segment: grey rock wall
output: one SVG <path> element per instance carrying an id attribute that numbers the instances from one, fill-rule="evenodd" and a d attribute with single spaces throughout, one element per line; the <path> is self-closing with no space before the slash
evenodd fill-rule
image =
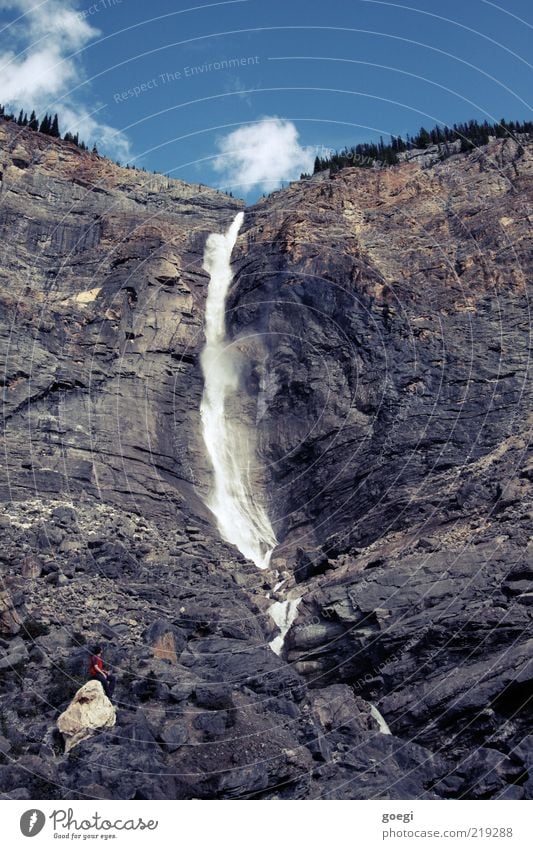
<path id="1" fill-rule="evenodd" d="M 117 167 L 106 160 L 2 121 L 0 127 L 0 324 L 5 462 L 0 481 L 0 627 L 0 791 L 11 798 L 531 798 L 532 573 L 528 547 L 531 523 L 529 324 L 530 145 L 505 141 L 424 169 L 416 160 L 385 172 L 351 169 L 296 184 L 248 209 L 234 255 L 236 274 L 228 304 L 230 333 L 243 365 L 241 394 L 232 409 L 258 431 L 258 478 L 281 540 L 270 573 L 259 572 L 221 541 L 202 499 L 211 481 L 199 434 L 202 328 L 207 281 L 201 261 L 207 233 L 226 229 L 242 204 L 212 190 Z M 116 675 L 117 725 L 66 753 L 54 725 L 87 677 L 89 649 L 98 640 Z M 289 592 L 303 596 L 281 658 L 267 647 L 277 632 L 266 610 Z M 369 710 L 376 704 L 393 731 L 382 735 Z"/>

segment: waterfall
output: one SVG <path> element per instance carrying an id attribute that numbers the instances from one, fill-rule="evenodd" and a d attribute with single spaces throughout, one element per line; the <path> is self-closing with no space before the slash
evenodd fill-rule
<path id="1" fill-rule="evenodd" d="M 204 390 L 200 408 L 203 438 L 214 471 L 214 487 L 206 503 L 215 516 L 220 534 L 226 541 L 235 545 L 247 559 L 253 561 L 258 568 L 264 569 L 268 567 L 272 551 L 277 541 L 268 516 L 254 494 L 254 485 L 250 475 L 254 452 L 243 426 L 232 420 L 227 411 L 227 402 L 236 395 L 239 382 L 238 364 L 226 337 L 225 320 L 225 303 L 232 279 L 231 256 L 245 213 L 239 212 L 226 234 L 211 234 L 207 239 L 203 266 L 210 276 L 205 315 L 205 346 L 200 357 L 204 379 Z"/>
<path id="2" fill-rule="evenodd" d="M 391 731 L 383 716 L 375 706 L 372 703 L 370 706 L 370 713 L 372 717 L 376 722 L 378 726 L 379 732 L 386 735 L 391 735 Z"/>
<path id="3" fill-rule="evenodd" d="M 275 654 L 279 655 L 281 654 L 286 636 L 292 625 L 296 617 L 299 605 L 303 597 L 297 598 L 275 603 L 271 605 L 268 612 L 280 630 L 280 634 L 273 639 L 269 644 L 270 647 Z"/>

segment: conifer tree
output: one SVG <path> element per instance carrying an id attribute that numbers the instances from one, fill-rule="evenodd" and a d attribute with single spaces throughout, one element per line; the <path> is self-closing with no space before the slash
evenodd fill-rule
<path id="1" fill-rule="evenodd" d="M 421 127 L 417 137 L 414 140 L 415 147 L 426 148 L 431 144 L 431 137 L 428 131 L 423 127 Z"/>
<path id="2" fill-rule="evenodd" d="M 57 112 L 54 116 L 49 132 L 52 137 L 59 138 L 61 137 L 59 127 L 58 117 Z"/>

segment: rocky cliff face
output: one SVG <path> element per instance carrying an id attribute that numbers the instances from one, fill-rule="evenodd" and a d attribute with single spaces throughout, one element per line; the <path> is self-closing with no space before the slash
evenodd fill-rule
<path id="1" fill-rule="evenodd" d="M 202 389 L 198 355 L 202 340 L 203 309 L 208 278 L 201 265 L 206 235 L 229 224 L 241 204 L 205 187 L 195 187 L 157 175 L 123 169 L 66 143 L 51 144 L 49 139 L 3 122 L 0 128 L 2 183 L 0 226 L 2 238 L 1 292 L 6 361 L 3 377 L 8 466 L 3 498 L 64 492 L 78 498 L 79 493 L 155 515 L 175 516 L 180 505 L 194 500 L 195 476 L 205 477 L 195 418 Z"/>
<path id="2" fill-rule="evenodd" d="M 203 314 L 208 281 L 201 262 L 207 234 L 227 228 L 241 204 L 212 190 L 125 169 L 63 143 L 0 121 L 0 281 L 5 472 L 0 483 L 3 587 L 0 601 L 1 789 L 15 798 L 458 798 L 531 798 L 533 788 L 531 726 L 533 572 L 527 555 L 531 518 L 531 460 L 527 457 L 529 427 L 528 198 L 531 188 L 531 144 L 502 141 L 426 168 L 412 161 L 385 171 L 351 169 L 296 184 L 248 209 L 234 254 L 235 276 L 228 308 L 230 336 L 243 361 L 241 414 L 258 432 L 259 472 L 280 542 L 269 573 L 260 573 L 221 540 L 201 499 L 211 484 L 199 430 Z M 102 638 L 117 678 L 117 725 L 65 754 L 54 724 L 86 678 L 89 644 Z M 303 596 L 280 658 L 267 645 L 276 632 L 266 608 L 287 595 Z M 370 703 L 377 705 L 393 733 L 381 734 Z"/>
<path id="3" fill-rule="evenodd" d="M 512 142 L 495 143 L 470 157 L 455 156 L 427 171 L 411 164 L 378 172 L 348 168 L 330 179 L 299 183 L 250 210 L 247 238 L 241 249 L 241 273 L 234 291 L 233 332 L 249 337 L 256 332 L 259 352 L 255 366 L 262 413 L 258 424 L 275 491 L 273 507 L 284 544 L 279 553 L 292 550 L 292 541 L 308 549 L 314 542 L 345 547 L 367 545 L 389 531 L 456 519 L 473 478 L 479 476 L 496 449 L 522 447 L 519 436 L 527 430 L 529 330 L 527 280 L 531 225 L 526 199 L 532 176 L 531 151 Z M 499 480 L 476 487 L 487 506 L 495 501 Z"/>

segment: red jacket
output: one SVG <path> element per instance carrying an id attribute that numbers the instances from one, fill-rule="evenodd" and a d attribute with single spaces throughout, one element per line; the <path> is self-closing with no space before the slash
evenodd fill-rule
<path id="1" fill-rule="evenodd" d="M 90 666 L 90 675 L 95 676 L 99 673 L 104 673 L 104 667 L 102 658 L 98 655 L 91 655 Z"/>

